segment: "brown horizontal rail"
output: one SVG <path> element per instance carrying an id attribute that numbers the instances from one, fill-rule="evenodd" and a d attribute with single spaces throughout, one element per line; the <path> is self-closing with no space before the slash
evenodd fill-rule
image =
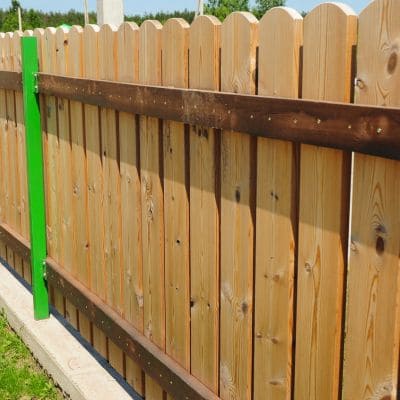
<path id="1" fill-rule="evenodd" d="M 22 91 L 22 73 L 18 72 L 8 71 L 0 71 L 0 89 L 12 90 L 17 91 Z"/>
<path id="2" fill-rule="evenodd" d="M 88 289 L 64 270 L 51 259 L 47 259 L 47 282 L 60 291 L 78 310 L 84 314 L 118 346 L 140 366 L 144 372 L 157 381 L 162 388 L 176 399 L 189 400 L 216 400 L 220 398 L 196 379 L 187 371 L 169 357 L 150 341 L 124 320 L 98 297 L 88 291 Z"/>
<path id="3" fill-rule="evenodd" d="M 0 226 L 0 241 L 4 243 L 8 247 L 9 247 L 16 253 L 25 261 L 30 264 L 31 258 L 31 250 L 29 241 L 28 241 L 20 235 L 14 231 L 6 224 L 2 223 Z"/>
<path id="4" fill-rule="evenodd" d="M 389 158 L 400 159 L 400 109 L 340 103 L 287 99 L 272 97 L 241 95 L 237 94 L 140 85 L 66 77 L 44 74 L 39 74 L 39 91 L 44 94 L 56 96 L 126 112 L 182 122 L 207 127 L 244 132 L 255 136 L 279 139 L 370 154 Z"/>

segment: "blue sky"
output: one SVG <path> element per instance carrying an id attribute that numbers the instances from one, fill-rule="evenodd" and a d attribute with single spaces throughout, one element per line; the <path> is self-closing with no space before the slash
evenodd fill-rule
<path id="1" fill-rule="evenodd" d="M 177 10 L 186 8 L 191 9 L 195 9 L 198 0 L 140 0 L 125 0 L 125 10 L 126 14 L 132 14 L 150 12 L 161 10 L 167 11 L 172 10 Z M 65 11 L 72 8 L 77 9 L 82 9 L 83 0 L 69 0 L 65 1 L 61 0 L 19 0 L 23 8 L 32 8 L 41 9 L 47 11 Z M 316 5 L 324 1 L 322 0 L 287 0 L 286 5 L 294 8 L 299 11 L 312 9 Z M 357 12 L 361 11 L 369 2 L 369 0 L 349 0 L 345 2 Z M 0 8 L 7 8 L 11 2 L 8 0 L 0 0 Z M 95 11 L 96 0 L 88 0 L 90 9 Z"/>

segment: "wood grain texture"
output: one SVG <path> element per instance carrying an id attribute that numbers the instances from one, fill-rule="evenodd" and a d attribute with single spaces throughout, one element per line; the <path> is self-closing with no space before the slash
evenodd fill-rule
<path id="1" fill-rule="evenodd" d="M 237 132 L 223 131 L 221 141 L 221 275 L 220 336 L 220 396 L 223 400 L 251 398 L 252 375 L 252 337 L 254 241 L 254 216 L 253 211 L 254 193 L 251 188 L 255 188 L 254 177 L 255 143 L 250 136 Z M 222 24 L 221 37 L 221 90 L 237 93 L 256 94 L 256 50 L 258 43 L 258 20 L 250 13 L 235 12 L 229 15 Z"/>
<path id="2" fill-rule="evenodd" d="M 6 90 L 6 102 L 7 118 L 6 129 L 8 133 L 7 145 L 8 155 L 8 161 L 9 167 L 7 179 L 8 199 L 8 224 L 19 233 L 20 230 L 20 219 L 17 212 L 18 192 L 17 178 L 18 174 L 18 166 L 16 157 L 17 151 L 16 113 L 15 108 L 15 95 L 13 90 Z M 7 32 L 5 35 L 5 68 L 10 71 L 13 71 L 14 67 L 13 44 L 14 32 Z M 15 266 L 10 261 L 10 265 Z"/>
<path id="3" fill-rule="evenodd" d="M 6 206 L 8 223 L 10 226 L 18 231 L 20 226 L 20 221 L 17 212 L 17 192 L 18 188 L 17 184 L 18 168 L 16 157 L 15 157 L 17 148 L 16 147 L 17 136 L 15 120 L 15 96 L 13 90 L 6 90 L 6 123 L 7 145 L 6 150 L 7 154 L 8 172 L 6 176 L 7 188 L 6 193 L 7 199 Z M 4 45 L 5 43 L 4 62 L 6 70 L 11 71 L 13 70 L 14 59 L 13 54 L 13 32 L 9 32 L 5 34 Z M 6 259 L 9 265 L 15 269 L 17 273 L 20 273 L 20 265 L 15 262 L 15 256 L 12 248 L 7 246 L 6 253 Z"/>
<path id="4" fill-rule="evenodd" d="M 398 205 L 400 201 L 400 162 L 362 155 L 355 153 L 354 160 L 351 236 L 347 292 L 346 332 L 344 349 L 343 400 L 358 399 L 378 399 L 393 400 L 398 398 L 399 339 L 400 270 L 399 265 L 400 243 L 400 213 Z M 378 0 L 373 2 L 360 14 L 357 59 L 357 76 L 359 84 L 356 88 L 355 103 L 370 104 L 384 106 L 400 106 L 400 74 L 398 66 L 400 29 L 400 5 L 398 1 Z"/>
<path id="5" fill-rule="evenodd" d="M 294 272 L 296 252 L 297 216 L 297 187 L 298 169 L 295 144 L 287 142 L 259 138 L 257 144 L 256 260 L 255 279 L 254 371 L 254 398 L 279 399 L 289 399 L 291 395 L 292 379 L 292 359 Z M 300 49 L 303 38 L 303 21 L 301 16 L 293 10 L 281 7 L 273 9 L 266 13 L 260 22 L 259 64 L 258 75 L 258 94 L 262 95 L 295 98 L 299 97 L 300 61 Z"/>
<path id="6" fill-rule="evenodd" d="M 105 301 L 105 274 L 104 251 L 103 183 L 103 176 L 101 152 L 99 108 L 95 106 L 88 105 L 84 105 L 84 126 L 86 141 L 87 192 L 88 210 L 88 219 L 89 253 L 91 277 L 91 290 Z M 99 59 L 99 27 L 95 25 L 86 25 L 83 32 L 83 75 L 88 78 L 99 79 L 99 73 L 97 60 Z M 106 336 L 97 328 L 93 326 L 93 344 L 97 351 L 105 357 L 107 356 Z"/>
<path id="7" fill-rule="evenodd" d="M 143 282 L 141 228 L 141 195 L 140 191 L 138 133 L 135 115 L 120 112 L 118 116 L 119 128 L 119 157 L 121 180 L 121 221 L 122 225 L 121 248 L 122 271 L 123 311 L 124 318 L 131 322 L 136 329 L 143 333 Z M 139 70 L 139 28 L 135 23 L 126 22 L 119 27 L 117 35 L 117 43 L 119 59 L 118 66 L 118 81 L 137 83 Z M 126 359 L 126 373 L 127 379 L 138 393 L 144 394 L 142 370 L 130 360 Z"/>
<path id="8" fill-rule="evenodd" d="M 21 92 L 16 91 L 14 94 L 15 98 L 15 106 L 16 140 L 17 178 L 17 216 L 19 220 L 18 224 L 20 228 L 19 233 L 25 238 L 29 240 L 29 219 L 27 201 L 28 203 L 28 196 L 26 168 L 26 157 L 25 134 L 24 119 L 23 98 Z M 21 47 L 21 39 L 24 33 L 16 31 L 13 36 L 12 44 L 13 60 L 13 72 L 22 72 Z"/>
<path id="9" fill-rule="evenodd" d="M 337 399 L 339 394 L 339 380 L 341 349 L 343 292 L 346 260 L 350 180 L 350 155 L 340 151 L 312 146 L 301 145 L 298 261 L 296 347 L 295 370 L 295 397 L 311 399 Z M 316 7 L 306 17 L 304 21 L 303 78 L 303 97 L 309 99 L 320 99 L 346 102 L 350 102 L 351 86 L 352 50 L 356 40 L 357 18 L 352 9 L 340 4 L 326 3 Z"/>
<path id="10" fill-rule="evenodd" d="M 154 342 L 160 349 L 165 350 L 165 285 L 164 250 L 164 217 L 162 144 L 161 122 L 157 119 L 144 116 L 140 116 L 140 162 L 142 214 L 143 275 L 144 325 L 144 334 Z M 142 23 L 139 34 L 139 83 L 160 85 L 162 80 L 161 71 L 161 55 L 162 25 L 157 21 L 148 20 Z M 160 386 L 151 377 L 145 376 L 146 397 L 153 400 L 162 400 L 164 395 Z"/>
<path id="11" fill-rule="evenodd" d="M 26 169 L 23 170 L 24 166 L 25 150 L 23 146 L 22 131 L 21 126 L 23 126 L 23 104 L 22 93 L 19 91 L 13 91 L 14 101 L 14 110 L 13 121 L 15 136 L 13 142 L 13 152 L 11 156 L 14 167 L 13 176 L 10 178 L 15 180 L 13 185 L 14 189 L 15 227 L 18 233 L 22 235 L 23 225 L 27 220 L 23 221 L 22 210 L 22 200 L 27 189 L 26 178 Z M 12 72 L 21 72 L 21 42 L 22 32 L 18 31 L 15 31 L 10 42 L 10 49 Z M 23 277 L 23 260 L 16 252 L 14 255 L 14 267 L 19 276 Z"/>
<path id="12" fill-rule="evenodd" d="M 166 315 L 166 352 L 182 365 L 185 369 L 190 369 L 190 297 L 189 262 L 189 195 L 187 187 L 187 155 L 185 143 L 185 126 L 181 123 L 170 121 L 164 121 L 163 130 L 164 186 L 164 213 L 165 233 L 165 293 Z M 176 18 L 167 20 L 162 31 L 162 82 L 164 86 L 187 87 L 188 83 L 188 40 L 189 26 L 186 21 Z"/>
<path id="13" fill-rule="evenodd" d="M 72 176 L 72 154 L 70 130 L 70 118 L 69 101 L 62 98 L 57 98 L 58 149 L 59 150 L 58 161 L 57 181 L 58 215 L 60 251 L 59 258 L 60 265 L 61 265 L 76 276 L 78 267 L 74 262 L 73 255 L 73 241 L 75 229 L 73 218 L 73 212 L 72 201 L 73 197 Z M 56 32 L 55 44 L 56 48 L 55 59 L 55 73 L 61 75 L 68 75 L 68 61 L 70 57 L 68 35 L 68 29 L 64 28 L 58 28 Z M 66 318 L 76 329 L 78 326 L 78 317 L 76 308 L 66 299 L 65 302 L 65 312 Z"/>
<path id="14" fill-rule="evenodd" d="M 0 165 L 0 219 L 2 223 L 6 222 L 6 214 L 7 201 L 6 192 L 7 188 L 6 181 L 8 164 L 7 161 L 7 151 L 6 153 L 7 145 L 6 122 L 7 117 L 6 108 L 6 92 L 4 89 L 0 89 L 0 158 L 1 156 Z M 5 71 L 5 34 L 0 32 L 0 69 Z M 6 246 L 2 241 L 0 244 L 0 256 L 4 261 L 6 258 Z"/>
<path id="15" fill-rule="evenodd" d="M 213 130 L 198 126 L 190 126 L 190 263 L 191 269 L 190 280 L 191 294 L 191 373 L 216 393 L 218 393 L 219 381 L 219 224 L 219 215 L 217 194 L 218 176 L 219 141 L 220 135 Z M 219 59 L 221 22 L 216 18 L 208 16 L 200 16 L 195 19 L 190 28 L 189 47 L 189 76 L 190 88 L 212 90 L 219 90 L 220 82 L 220 63 Z"/>
<path id="16" fill-rule="evenodd" d="M 103 250 L 105 261 L 105 286 L 106 302 L 120 314 L 123 314 L 123 300 L 121 254 L 121 238 L 122 234 L 121 217 L 121 179 L 118 158 L 119 154 L 117 116 L 115 110 L 100 108 L 101 142 L 102 165 L 103 171 L 103 199 L 104 246 Z M 101 26 L 99 34 L 99 78 L 106 80 L 116 80 L 118 73 L 118 65 L 117 29 L 113 26 L 105 24 Z M 123 369 L 123 355 L 120 349 L 110 341 L 108 341 L 108 356 L 111 364 L 120 374 Z"/>
<path id="17" fill-rule="evenodd" d="M 71 162 L 71 218 L 73 230 L 72 235 L 72 246 L 71 250 L 72 268 L 74 274 L 86 287 L 90 287 L 89 253 L 88 238 L 88 225 L 87 182 L 86 153 L 85 142 L 84 123 L 83 104 L 72 100 L 69 105 L 70 109 Z M 68 76 L 77 77 L 83 77 L 83 29 L 78 26 L 73 26 L 68 34 L 68 48 L 69 56 L 67 62 L 67 71 Z M 81 313 L 78 313 L 78 324 L 81 335 L 91 342 L 91 329 L 89 320 Z"/>

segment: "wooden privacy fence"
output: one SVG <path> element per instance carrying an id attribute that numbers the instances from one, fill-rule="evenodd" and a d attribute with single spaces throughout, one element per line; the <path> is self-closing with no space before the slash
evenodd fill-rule
<path id="1" fill-rule="evenodd" d="M 322 3 L 303 18 L 291 8 L 273 8 L 259 21 L 249 13 L 233 13 L 221 24 L 215 17 L 201 16 L 190 25 L 180 19 L 170 19 L 162 26 L 158 21 L 146 21 L 139 27 L 133 24 L 75 27 L 8 33 L 0 35 L 1 71 L 21 71 L 20 36 L 37 36 L 40 69 L 38 84 L 42 117 L 47 230 L 47 277 L 53 304 L 145 399 L 292 399 L 395 400 L 399 388 L 400 218 L 400 114 L 400 104 L 400 0 L 374 0 L 358 17 L 348 6 L 337 3 Z M 24 117 L 18 74 L 0 73 L 0 253 L 26 280 L 31 281 Z"/>

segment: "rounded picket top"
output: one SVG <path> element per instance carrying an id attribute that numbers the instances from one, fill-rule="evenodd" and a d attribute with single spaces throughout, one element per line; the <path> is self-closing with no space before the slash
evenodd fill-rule
<path id="1" fill-rule="evenodd" d="M 167 20 L 163 27 L 162 34 L 162 70 L 163 78 L 162 76 L 163 85 L 168 85 L 176 87 L 187 87 L 188 83 L 188 76 L 187 72 L 188 64 L 188 51 L 189 33 L 190 25 L 183 18 L 172 18 Z"/>
<path id="2" fill-rule="evenodd" d="M 100 29 L 98 25 L 92 24 L 86 24 L 83 30 L 83 77 L 91 79 L 98 79 L 99 77 L 98 65 L 99 53 L 98 45 Z"/>
<path id="3" fill-rule="evenodd" d="M 221 23 L 219 19 L 214 16 L 203 15 L 196 18 L 190 26 L 189 39 L 189 80 L 191 88 L 207 90 L 219 90 L 219 80 L 220 58 L 219 56 L 221 35 Z"/>
<path id="4" fill-rule="evenodd" d="M 323 3 L 314 8 L 304 19 L 303 72 L 303 84 L 302 88 L 303 96 L 307 99 L 350 102 L 351 90 L 349 83 L 351 79 L 351 69 L 348 65 L 352 63 L 351 46 L 356 44 L 357 30 L 357 14 L 348 6 L 341 3 Z M 326 64 L 324 68 L 319 68 L 322 61 Z M 320 48 L 325 52 L 322 58 Z M 336 82 L 330 86 L 328 82 Z"/>
<path id="5" fill-rule="evenodd" d="M 157 20 L 146 20 L 141 25 L 139 31 L 139 82 L 142 84 L 161 85 L 162 81 L 161 66 L 161 58 L 162 35 L 163 25 Z"/>
<path id="6" fill-rule="evenodd" d="M 246 94 L 255 94 L 256 84 L 256 54 L 258 43 L 258 19 L 252 14 L 248 12 L 234 12 L 227 17 L 222 24 L 221 33 L 221 90 L 230 92 Z"/>
<path id="7" fill-rule="evenodd" d="M 56 33 L 56 73 L 63 75 L 67 73 L 67 65 L 66 60 L 68 59 L 69 37 L 69 29 L 62 26 L 57 28 Z"/>
<path id="8" fill-rule="evenodd" d="M 191 27 L 198 25 L 203 26 L 209 26 L 209 25 L 213 26 L 217 26 L 221 25 L 221 21 L 215 16 L 211 15 L 200 15 L 194 19 L 191 25 Z"/>
<path id="9" fill-rule="evenodd" d="M 223 22 L 223 25 L 228 25 L 234 23 L 238 24 L 239 23 L 245 23 L 256 24 L 258 23 L 258 19 L 250 12 L 244 11 L 235 11 L 228 15 Z"/>
<path id="10" fill-rule="evenodd" d="M 375 0 L 362 10 L 359 16 L 358 33 L 357 58 L 357 84 L 355 90 L 355 96 L 358 103 L 399 107 L 400 103 L 400 70 L 399 66 L 400 50 L 400 2 L 393 0 Z"/>
<path id="11" fill-rule="evenodd" d="M 74 77 L 82 77 L 83 73 L 82 53 L 83 47 L 83 28 L 78 25 L 73 25 L 69 31 L 68 36 L 68 40 L 69 52 L 70 56 L 67 61 L 67 67 L 68 75 Z"/>
<path id="12" fill-rule="evenodd" d="M 267 11 L 261 19 L 259 29 L 259 54 L 258 77 L 258 93 L 261 95 L 294 98 L 298 98 L 299 92 L 300 66 L 300 49 L 303 39 L 303 18 L 296 10 L 286 7 L 276 7 Z"/>
<path id="13" fill-rule="evenodd" d="M 117 40 L 118 53 L 120 58 L 118 64 L 118 80 L 124 82 L 129 82 L 134 83 L 138 81 L 139 67 L 138 57 L 139 49 L 139 28 L 137 24 L 133 22 L 125 22 L 118 27 Z"/>
<path id="14" fill-rule="evenodd" d="M 288 7 L 282 7 L 275 7 L 268 10 L 263 16 L 260 20 L 260 26 L 262 22 L 263 23 L 266 23 L 266 21 L 272 22 L 276 22 L 272 19 L 276 18 L 280 19 L 282 21 L 292 21 L 303 20 L 303 18 L 300 13 L 296 10 L 292 8 Z"/>
<path id="15" fill-rule="evenodd" d="M 186 29 L 190 27 L 189 23 L 184 19 L 182 18 L 169 18 L 164 24 L 164 30 L 167 29 L 172 29 L 170 30 L 179 29 Z"/>
<path id="16" fill-rule="evenodd" d="M 33 30 L 25 30 L 23 33 L 23 37 L 32 37 L 34 33 Z"/>
<path id="17" fill-rule="evenodd" d="M 22 68 L 21 47 L 21 39 L 23 36 L 23 32 L 18 30 L 13 33 L 12 44 L 11 42 L 12 48 L 11 47 L 13 62 L 13 71 L 17 72 L 21 72 Z"/>
<path id="18" fill-rule="evenodd" d="M 5 65 L 5 69 L 9 71 L 12 71 L 13 67 L 12 46 L 14 33 L 12 32 L 6 32 L 4 40 L 4 47 Z"/>
<path id="19" fill-rule="evenodd" d="M 107 80 L 115 80 L 117 76 L 117 71 L 115 59 L 117 56 L 117 44 L 116 40 L 117 30 L 116 26 L 109 24 L 105 24 L 101 26 L 99 34 L 99 78 Z"/>

